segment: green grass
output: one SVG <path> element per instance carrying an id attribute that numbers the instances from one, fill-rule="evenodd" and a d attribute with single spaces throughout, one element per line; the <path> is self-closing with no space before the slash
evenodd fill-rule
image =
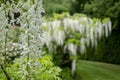
<path id="1" fill-rule="evenodd" d="M 88 61 L 84 61 L 80 60 L 82 61 L 78 61 L 77 66 L 77 72 L 76 70 L 77 74 L 77 77 L 78 75 L 77 80 L 120 80 L 120 65 L 116 65 L 104 63 L 96 62 Z"/>

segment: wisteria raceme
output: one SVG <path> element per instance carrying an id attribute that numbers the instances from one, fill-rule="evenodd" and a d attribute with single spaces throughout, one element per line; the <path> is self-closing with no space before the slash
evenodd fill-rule
<path id="1" fill-rule="evenodd" d="M 87 17 L 80 17 L 82 18 L 78 19 L 64 18 L 61 22 L 60 20 L 56 21 L 55 19 L 55 21 L 51 21 L 50 24 L 52 25 L 47 24 L 48 28 L 46 29 L 49 29 L 44 32 L 47 32 L 52 31 L 52 34 L 48 36 L 53 39 L 50 39 L 58 43 L 56 45 L 64 45 L 62 44 L 65 43 L 65 40 L 64 42 L 65 39 L 66 38 L 68 37 L 65 35 L 71 35 L 69 34 L 74 33 L 79 32 L 79 33 L 84 35 L 86 37 L 81 37 L 81 40 L 83 40 L 82 42 L 80 41 L 81 44 L 85 46 L 86 46 L 86 43 L 88 47 L 91 43 L 93 47 L 96 45 L 97 45 L 97 39 L 101 39 L 99 38 L 102 37 L 104 34 L 107 38 L 108 35 L 111 31 L 111 21 L 109 21 L 109 20 L 104 23 L 100 22 L 100 20 L 92 21 L 93 20 Z M 84 51 L 82 50 L 83 53 L 85 50 L 84 48 Z M 43 38 L 45 37 L 47 36 L 43 36 Z M 59 29 L 62 28 L 61 30 Z M 63 40 L 62 40 L 60 39 L 64 39 Z M 47 44 L 47 39 L 46 42 Z M 62 42 L 60 41 L 64 41 Z M 61 42 L 62 43 L 61 44 L 60 43 Z M 69 32 L 70 31 L 72 32 Z"/>
<path id="2" fill-rule="evenodd" d="M 77 45 L 76 45 L 72 43 L 67 45 L 68 46 L 68 50 L 69 50 L 71 55 L 76 55 L 77 47 Z"/>

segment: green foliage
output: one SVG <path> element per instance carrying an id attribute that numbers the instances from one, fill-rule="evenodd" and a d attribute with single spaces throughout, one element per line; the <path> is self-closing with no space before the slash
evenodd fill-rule
<path id="1" fill-rule="evenodd" d="M 120 6 L 119 8 L 120 4 L 120 0 L 114 0 L 116 1 L 112 0 L 95 0 L 85 3 L 85 6 L 83 11 L 85 11 L 83 12 L 93 17 L 100 17 L 98 18 L 110 17 L 112 20 L 114 26 L 112 27 L 117 27 L 115 28 L 120 27 L 117 25 L 120 25 L 118 22 L 119 22 L 120 10 Z"/>
<path id="2" fill-rule="evenodd" d="M 6 80 L 6 76 L 5 78 L 4 73 L 2 73 L 1 67 L 0 69 L 0 80 Z"/>
<path id="3" fill-rule="evenodd" d="M 71 15 L 67 12 L 64 12 L 60 14 L 56 13 L 54 13 L 52 18 L 54 18 L 54 21 L 56 19 L 60 20 L 66 17 L 69 17 Z"/>
<path id="4" fill-rule="evenodd" d="M 62 79 L 65 80 L 74 80 L 72 76 L 71 75 L 71 70 L 68 68 L 64 68 L 62 72 Z"/>
<path id="5" fill-rule="evenodd" d="M 54 65 L 52 61 L 52 57 L 50 55 L 46 55 L 44 56 L 38 60 L 37 59 L 33 59 L 30 63 L 29 65 L 31 65 L 28 67 L 33 69 L 29 71 L 31 72 L 29 73 L 31 74 L 27 75 L 28 74 L 27 71 L 21 70 L 25 68 L 21 68 L 23 67 L 28 68 L 26 67 L 27 63 L 27 58 L 24 59 L 23 64 L 20 64 L 20 59 L 16 59 L 14 64 L 8 65 L 10 66 L 6 68 L 6 69 L 12 80 L 25 80 L 25 78 L 23 78 L 23 75 L 27 74 L 26 75 L 27 77 L 28 75 L 30 79 L 41 80 L 63 80 L 58 76 L 60 76 L 61 70 L 62 69 Z M 2 72 L 0 72 L 0 77 L 2 74 Z M 4 76 L 3 78 L 0 79 L 4 80 Z"/>
<path id="6" fill-rule="evenodd" d="M 71 4 L 72 0 L 44 0 L 43 7 L 44 5 L 45 10 L 47 15 L 52 15 L 53 13 L 57 13 L 68 12 L 71 8 L 72 7 Z"/>
<path id="7" fill-rule="evenodd" d="M 54 13 L 50 16 L 44 16 L 45 21 L 51 21 L 58 20 L 62 20 L 66 17 L 70 17 L 70 16 L 69 12 L 62 12 L 61 14 L 55 13 Z"/>
<path id="8" fill-rule="evenodd" d="M 75 38 L 70 38 L 72 39 L 68 39 L 67 44 L 74 43 L 74 44 L 78 44 L 79 45 L 80 44 L 79 40 Z"/>
<path id="9" fill-rule="evenodd" d="M 110 19 L 111 18 L 106 18 L 101 21 L 104 23 L 105 23 L 109 21 Z"/>
<path id="10" fill-rule="evenodd" d="M 118 64 L 120 64 L 120 50 L 119 52 L 120 48 L 119 45 L 120 47 L 119 43 L 120 45 L 120 36 L 119 31 L 116 31 L 115 33 L 114 31 L 108 39 L 103 39 L 99 41 L 100 43 L 95 51 L 95 56 L 94 60 L 99 61 L 111 63 Z"/>

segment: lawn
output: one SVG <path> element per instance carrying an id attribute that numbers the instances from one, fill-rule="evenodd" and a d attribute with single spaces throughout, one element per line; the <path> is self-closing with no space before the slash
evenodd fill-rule
<path id="1" fill-rule="evenodd" d="M 77 80 L 120 80 L 120 65 L 116 65 L 104 63 L 96 62 L 88 61 L 84 61 L 80 60 L 79 62 L 78 60 L 77 67 Z"/>

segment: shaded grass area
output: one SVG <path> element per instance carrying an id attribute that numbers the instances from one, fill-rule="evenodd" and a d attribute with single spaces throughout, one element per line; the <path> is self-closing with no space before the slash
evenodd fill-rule
<path id="1" fill-rule="evenodd" d="M 80 60 L 79 62 L 78 60 L 77 67 L 77 72 L 76 70 L 77 76 L 78 76 L 76 80 L 120 80 L 120 65 L 116 65 L 104 63 L 97 62 L 87 61 Z"/>

